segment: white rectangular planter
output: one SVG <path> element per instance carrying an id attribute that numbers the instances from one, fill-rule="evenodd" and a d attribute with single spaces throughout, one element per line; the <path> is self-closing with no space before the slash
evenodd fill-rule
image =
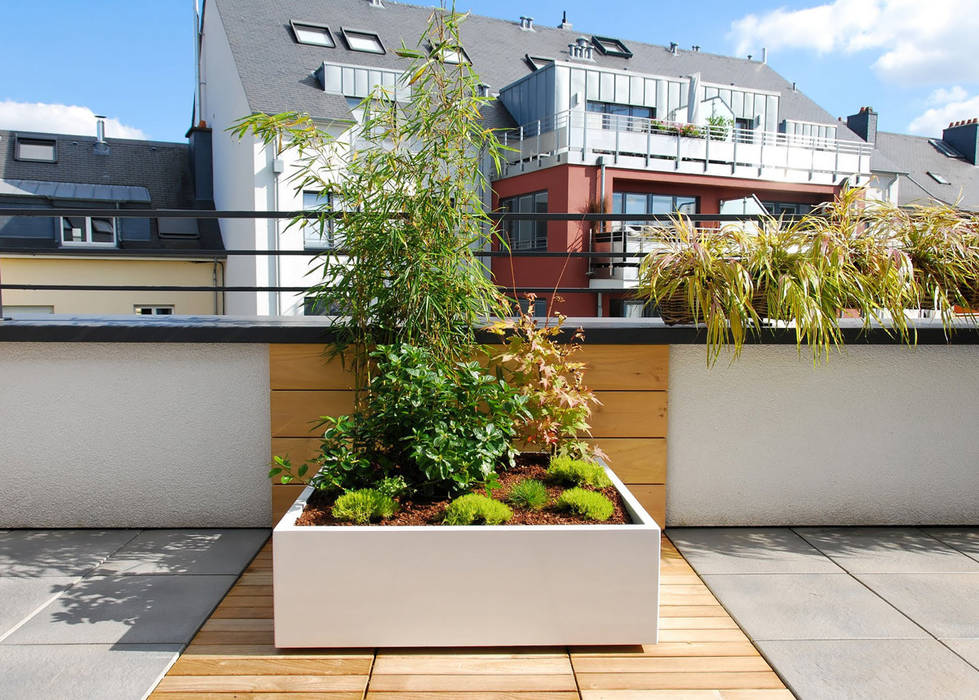
<path id="1" fill-rule="evenodd" d="M 387 647 L 641 644 L 657 642 L 660 529 L 618 478 L 606 469 L 623 499 L 634 524 L 527 526 L 296 526 L 296 522 L 313 490 L 307 487 L 273 531 L 274 625 L 276 647 Z"/>

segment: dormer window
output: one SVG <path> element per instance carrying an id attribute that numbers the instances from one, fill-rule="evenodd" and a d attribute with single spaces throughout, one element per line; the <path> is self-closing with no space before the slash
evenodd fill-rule
<path id="1" fill-rule="evenodd" d="M 552 58 L 538 56 L 534 56 L 529 54 L 525 54 L 525 60 L 531 68 L 535 71 L 539 70 L 549 65 L 554 63 L 554 59 Z"/>
<path id="2" fill-rule="evenodd" d="M 331 32 L 327 26 L 312 23 L 291 21 L 290 23 L 297 43 L 331 48 L 335 48 L 336 44 Z"/>
<path id="3" fill-rule="evenodd" d="M 941 153 L 948 157 L 957 158 L 961 157 L 959 153 L 953 149 L 946 143 L 942 140 L 936 139 L 929 139 L 929 143 Z"/>
<path id="4" fill-rule="evenodd" d="M 354 51 L 379 54 L 385 54 L 386 52 L 380 39 L 376 33 L 345 28 L 340 29 L 349 50 Z"/>
<path id="5" fill-rule="evenodd" d="M 21 161 L 38 162 L 56 162 L 56 139 L 47 139 L 17 136 L 15 144 L 15 160 Z"/>
<path id="6" fill-rule="evenodd" d="M 625 58 L 630 58 L 634 55 L 625 45 L 621 40 L 607 37 L 593 36 L 591 42 L 598 51 L 604 55 L 615 56 Z"/>

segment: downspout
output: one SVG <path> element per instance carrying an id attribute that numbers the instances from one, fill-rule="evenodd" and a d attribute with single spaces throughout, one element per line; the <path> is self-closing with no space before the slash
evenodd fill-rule
<path id="1" fill-rule="evenodd" d="M 601 156 L 596 160 L 600 167 L 600 187 L 599 208 L 602 213 L 607 213 L 605 204 L 606 200 L 605 194 L 606 184 L 606 166 L 604 158 Z M 597 317 L 603 317 L 603 296 L 601 292 L 597 292 L 597 309 L 596 313 Z M 606 233 L 607 224 L 604 220 L 601 224 L 602 233 Z M 593 247 L 594 241 L 591 241 L 589 252 L 593 252 Z M 594 229 L 591 226 L 589 230 Z"/>
<path id="2" fill-rule="evenodd" d="M 269 247 L 270 252 L 268 266 L 270 282 L 270 288 L 279 286 L 281 267 L 280 256 L 276 254 L 279 250 L 280 222 L 278 218 L 271 219 Z M 277 212 L 279 208 L 279 179 L 284 167 L 283 161 L 276 156 L 272 161 L 271 167 L 273 174 L 272 209 Z M 280 292 L 273 291 L 269 293 L 269 305 L 270 315 L 276 316 L 281 315 Z"/>
<path id="3" fill-rule="evenodd" d="M 218 278 L 217 273 L 218 259 L 214 258 L 212 262 L 212 284 L 214 288 L 214 315 L 219 315 L 219 301 Z"/>

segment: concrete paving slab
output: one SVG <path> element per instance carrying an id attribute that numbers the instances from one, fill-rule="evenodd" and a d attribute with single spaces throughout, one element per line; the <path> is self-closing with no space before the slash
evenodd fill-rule
<path id="1" fill-rule="evenodd" d="M 667 535 L 691 565 L 701 574 L 758 573 L 842 573 L 841 569 L 789 528 L 680 528 L 669 530 Z"/>
<path id="2" fill-rule="evenodd" d="M 843 568 L 852 573 L 920 573 L 979 572 L 979 562 L 971 558 L 915 528 L 878 528 L 864 527 L 842 528 L 793 528 L 797 533 Z"/>
<path id="3" fill-rule="evenodd" d="M 40 578 L 0 577 L 0 639 L 10 630 L 47 601 L 64 591 L 78 579 L 74 577 L 48 577 Z"/>
<path id="4" fill-rule="evenodd" d="M 51 603 L 5 640 L 3 644 L 178 644 L 187 642 L 234 582 L 236 576 L 186 575 L 123 575 L 119 576 L 91 576 L 78 583 Z"/>
<path id="5" fill-rule="evenodd" d="M 10 700 L 135 700 L 145 696 L 178 656 L 181 646 L 174 645 L 0 645 L 0 697 Z"/>
<path id="6" fill-rule="evenodd" d="M 139 530 L 10 530 L 0 533 L 0 576 L 78 576 L 85 575 L 110 555 L 137 535 Z"/>
<path id="7" fill-rule="evenodd" d="M 758 643 L 759 648 L 793 692 L 802 700 L 920 700 L 941 698 L 945 700 L 973 700 L 979 696 L 979 674 L 960 658 L 936 641 L 929 640 L 890 640 L 764 641 Z"/>
<path id="8" fill-rule="evenodd" d="M 927 533 L 979 562 L 979 528 L 966 528 L 931 527 L 922 529 Z"/>
<path id="9" fill-rule="evenodd" d="M 92 575 L 123 574 L 239 574 L 270 536 L 270 529 L 214 529 L 192 530 L 182 529 L 178 530 L 146 530 L 113 554 L 94 571 Z"/>
<path id="10" fill-rule="evenodd" d="M 972 639 L 941 639 L 942 642 L 975 668 L 979 671 L 979 637 Z"/>
<path id="11" fill-rule="evenodd" d="M 848 574 L 715 574 L 702 576 L 709 588 L 751 638 L 757 640 L 806 639 L 829 639 L 922 638 L 928 635 Z"/>
<path id="12" fill-rule="evenodd" d="M 865 584 L 927 631 L 937 637 L 979 638 L 979 573 L 944 573 L 940 574 L 857 574 L 856 578 Z"/>

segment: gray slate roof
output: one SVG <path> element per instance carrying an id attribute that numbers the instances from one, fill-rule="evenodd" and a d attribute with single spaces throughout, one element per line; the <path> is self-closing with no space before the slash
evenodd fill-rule
<path id="1" fill-rule="evenodd" d="M 206 0 L 204 11 L 219 10 L 251 110 L 270 113 L 295 110 L 323 119 L 341 119 L 349 117 L 348 105 L 323 92 L 313 72 L 326 61 L 376 67 L 402 68 L 406 63 L 393 53 L 403 42 L 413 47 L 423 32 L 432 8 L 384 1 L 384 8 L 373 7 L 365 0 Z M 853 132 L 799 91 L 793 91 L 790 83 L 764 63 L 702 52 L 680 50 L 674 57 L 665 46 L 646 44 L 627 36 L 619 37 L 634 54 L 630 59 L 596 54 L 596 66 L 669 76 L 685 76 L 699 71 L 705 81 L 781 92 L 780 118 L 837 125 L 840 139 L 859 140 Z M 518 22 L 473 15 L 463 23 L 461 33 L 464 48 L 481 78 L 494 92 L 533 71 L 524 60 L 525 54 L 568 60 L 568 45 L 579 36 L 592 37 L 585 27 L 566 30 L 535 25 L 535 32 L 522 30 Z M 295 43 L 289 20 L 313 22 L 330 26 L 338 47 L 328 48 Z M 348 51 L 340 35 L 341 27 L 377 32 L 388 53 L 384 55 Z M 494 125 L 512 125 L 506 116 L 493 113 Z M 457 8 L 464 11 L 464 1 Z"/>
<path id="2" fill-rule="evenodd" d="M 887 159 L 898 165 L 900 171 L 908 174 L 900 176 L 899 205 L 925 204 L 934 199 L 951 204 L 957 203 L 961 208 L 972 211 L 979 211 L 979 166 L 974 166 L 962 157 L 949 157 L 937 150 L 929 141 L 929 137 L 916 136 L 878 131 L 876 147 Z M 928 175 L 929 170 L 946 178 L 951 184 L 941 185 Z"/>

